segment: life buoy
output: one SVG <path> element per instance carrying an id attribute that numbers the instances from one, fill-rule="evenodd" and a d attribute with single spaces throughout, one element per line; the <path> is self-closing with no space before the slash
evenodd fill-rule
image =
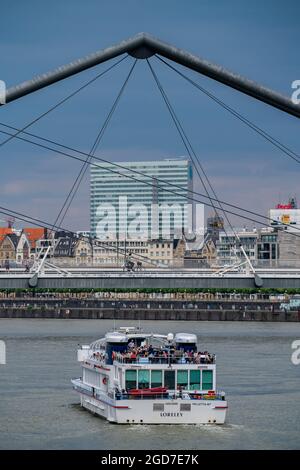
<path id="1" fill-rule="evenodd" d="M 102 382 L 105 386 L 107 383 L 107 379 L 105 376 L 102 380 Z"/>

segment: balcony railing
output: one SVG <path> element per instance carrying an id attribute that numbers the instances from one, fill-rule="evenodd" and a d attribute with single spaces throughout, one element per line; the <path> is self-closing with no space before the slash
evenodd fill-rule
<path id="1" fill-rule="evenodd" d="M 113 359 L 116 362 L 123 364 L 200 364 L 215 364 L 216 357 L 213 355 L 205 356 L 207 355 L 201 355 L 196 357 L 191 357 L 183 354 L 177 355 L 178 354 L 168 355 L 152 355 L 144 356 L 138 355 L 134 357 L 129 356 L 116 353 Z"/>
<path id="2" fill-rule="evenodd" d="M 206 392 L 201 393 L 197 392 L 183 390 L 182 392 L 178 391 L 174 391 L 149 395 L 143 394 L 138 395 L 136 394 L 131 394 L 127 392 L 115 392 L 115 400 L 153 400 L 157 399 L 172 400 L 182 398 L 180 399 L 189 400 L 225 400 L 225 393 L 223 392 L 210 393 Z"/>

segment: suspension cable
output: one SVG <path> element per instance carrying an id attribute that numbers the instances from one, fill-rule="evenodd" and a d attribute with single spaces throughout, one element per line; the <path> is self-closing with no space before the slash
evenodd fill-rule
<path id="1" fill-rule="evenodd" d="M 214 209 L 216 216 L 218 216 L 216 208 L 211 198 L 208 190 L 206 186 L 205 182 L 200 173 L 196 163 L 193 157 L 193 149 L 190 150 L 191 147 L 186 135 L 184 132 L 180 122 L 176 115 L 176 114 L 167 96 L 165 91 L 154 70 L 148 59 L 146 59 L 150 70 L 156 84 L 160 92 L 169 112 L 177 130 L 182 141 L 192 161 L 194 169 L 195 169 L 205 191 L 207 196 L 209 199 Z M 206 175 L 203 169 L 200 164 L 200 167 L 206 178 L 207 179 Z"/>
<path id="2" fill-rule="evenodd" d="M 220 201 L 201 163 L 199 158 L 194 149 L 187 135 L 184 130 L 182 125 L 172 106 L 168 97 L 164 89 L 148 59 L 147 58 L 147 62 L 150 69 L 157 85 L 161 93 L 165 103 L 178 130 L 187 150 L 199 177 L 205 190 L 208 197 L 213 206 L 216 217 L 219 218 L 217 210 L 213 203 L 212 199 L 202 177 L 200 175 L 197 166 L 193 157 L 195 158 L 213 194 L 214 198 L 217 202 L 225 217 L 235 237 L 238 239 L 238 237 L 225 211 L 224 211 Z M 223 227 L 226 235 L 227 235 L 226 227 Z"/>
<path id="3" fill-rule="evenodd" d="M 298 163 L 300 163 L 300 155 L 295 152 L 277 139 L 272 136 L 264 130 L 242 115 L 240 113 L 220 99 L 183 73 L 175 67 L 157 55 L 154 56 L 167 66 L 210 98 L 249 127 L 268 141 L 273 145 L 279 149 L 285 154 L 292 159 Z"/>
<path id="4" fill-rule="evenodd" d="M 169 190 L 165 188 L 165 185 L 179 189 L 183 189 L 181 186 L 144 173 L 140 171 L 125 167 L 120 164 L 106 160 L 98 156 L 93 155 L 93 159 L 120 169 L 125 171 L 140 175 L 144 177 L 165 184 L 159 187 L 168 192 Z M 25 131 L 22 133 L 37 139 L 77 153 L 86 157 L 89 154 L 69 146 L 64 145 L 56 141 Z M 222 200 L 220 200 L 221 203 L 227 206 L 261 218 L 272 222 L 276 222 L 276 220 L 255 212 L 230 203 Z M 18 139 L 34 145 L 40 147 L 44 148 L 70 158 L 74 158 L 75 160 L 84 161 L 84 160 L 63 152 L 57 150 L 51 147 L 39 144 L 29 139 L 19 137 L 15 137 Z M 112 169 L 103 167 L 103 170 L 133 179 L 135 179 L 129 175 L 125 174 Z M 188 193 L 194 194 L 207 199 L 207 196 L 199 192 L 187 188 Z M 0 125 L 8 129 L 19 130 L 15 127 L 6 124 L 0 121 Z M 0 133 L 7 135 L 14 135 L 10 133 L 0 130 Z M 233 214 L 238 216 L 243 218 L 243 216 L 239 214 Z M 211 198 L 214 202 L 218 201 L 212 197 Z M 136 180 L 145 183 L 143 180 Z M 258 220 L 257 223 L 261 223 Z"/>
<path id="5" fill-rule="evenodd" d="M 289 156 L 299 163 L 299 155 L 271 136 L 266 132 L 244 117 L 232 108 L 223 102 L 170 64 L 157 55 L 155 57 L 177 73 L 224 108 L 237 117 L 247 125 L 256 131 Z M 62 100 L 40 116 L 21 129 L 20 129 L 1 123 L 1 125 L 17 131 L 15 134 L 11 134 L 0 131 L 0 132 L 9 136 L 10 137 L 1 143 L 0 142 L 0 147 L 4 145 L 9 141 L 16 137 L 22 132 L 42 140 L 51 142 L 57 145 L 77 152 L 87 156 L 87 154 L 47 139 L 24 132 L 29 127 L 73 96 L 106 73 L 128 57 L 128 55 L 126 55 L 106 70 L 96 76 L 78 89 Z M 228 206 L 256 216 L 272 222 L 277 222 L 275 220 L 258 213 L 220 200 L 220 202 Z M 241 215 L 233 213 L 233 214 L 251 221 L 267 226 L 259 221 L 248 218 Z M 114 164 L 103 159 L 97 158 L 106 163 L 110 163 L 115 166 L 128 170 L 128 169 L 120 165 Z M 200 193 L 194 191 L 188 190 L 188 192 L 199 195 L 205 198 L 206 196 Z M 130 171 L 141 174 L 146 177 L 151 178 L 151 176 L 142 174 L 142 173 L 131 169 Z M 168 185 L 179 188 L 181 187 L 168 182 Z M 215 198 L 210 198 L 214 201 L 218 202 Z M 39 145 L 36 143 L 31 141 L 32 144 Z M 297 158 L 295 158 L 287 152 L 289 152 Z M 48 148 L 50 150 L 55 151 L 54 149 Z M 163 188 L 165 191 L 169 191 L 167 189 Z M 286 153 L 283 149 L 287 149 Z M 69 154 L 65 156 L 71 157 Z M 108 171 L 112 171 L 109 168 Z M 225 211 L 229 213 L 233 212 Z"/>
<path id="6" fill-rule="evenodd" d="M 222 107 L 250 128 L 260 135 L 274 146 L 280 150 L 286 155 L 298 163 L 300 163 L 300 156 L 265 131 L 261 128 L 246 118 L 224 102 L 215 96 L 213 93 L 209 92 L 204 88 L 184 74 L 179 70 L 168 62 L 156 54 L 155 57 L 190 83 L 198 89 L 207 96 L 213 100 Z M 240 238 L 237 235 L 234 230 L 233 231 L 237 239 L 238 239 L 243 252 L 248 262 L 247 256 L 241 244 Z M 228 218 L 226 217 L 226 218 L 228 222 Z M 231 230 L 233 228 L 231 225 Z M 252 267 L 250 262 L 251 269 Z"/>
<path id="7" fill-rule="evenodd" d="M 137 58 L 133 64 L 109 112 L 103 124 L 98 133 L 89 153 L 78 174 L 64 202 L 54 223 L 56 225 L 60 218 L 60 224 L 62 224 L 78 190 L 83 179 L 86 173 L 88 167 L 88 162 L 91 161 L 96 151 L 99 146 L 102 139 L 109 123 L 113 115 L 133 71 L 137 62 Z M 65 212 L 62 214 L 63 210 Z"/>
<path id="8" fill-rule="evenodd" d="M 29 139 L 18 136 L 16 138 L 20 140 L 51 151 L 59 155 L 62 155 L 78 161 L 85 162 L 83 158 L 58 150 L 43 144 L 38 143 Z M 125 174 L 109 168 L 105 168 L 101 165 L 89 162 L 88 164 L 99 167 L 108 171 L 142 183 L 152 187 L 153 183 L 138 179 L 130 175 Z M 210 203 L 194 198 L 190 196 L 181 194 L 166 188 L 165 186 L 157 186 L 158 188 L 189 200 L 201 203 L 206 205 L 212 207 Z M 260 214 L 250 211 L 239 206 L 237 206 L 221 201 L 223 204 L 251 214 L 255 215 L 271 222 L 278 223 L 276 220 Z M 238 213 L 225 209 L 226 213 L 234 215 L 269 228 L 269 225 L 265 223 Z M 104 161 L 114 166 L 119 166 L 121 165 L 114 164 L 98 157 L 93 157 L 93 159 Z M 88 154 L 75 149 L 71 149 L 80 154 L 87 156 Z M 0 132 L 6 135 L 13 135 L 6 131 L 0 130 Z M 45 141 L 49 141 L 49 139 L 45 139 L 41 137 L 35 136 L 35 137 Z M 64 145 L 53 142 L 56 145 L 66 148 Z M 207 198 L 207 196 L 200 193 L 196 193 L 202 197 Z M 294 227 L 295 230 L 300 230 L 298 227 Z M 187 190 L 187 192 L 195 193 L 193 191 Z M 129 170 L 125 167 L 121 167 L 125 170 Z M 297 235 L 291 232 L 290 233 L 297 237 Z M 32 135 L 32 134 L 25 132 L 23 133 Z M 173 184 L 169 184 L 167 185 L 176 186 Z M 164 184 L 166 182 L 160 179 Z M 158 178 L 153 178 L 157 180 L 158 182 Z M 11 127 L 10 125 L 5 127 Z M 281 225 L 285 227 L 285 224 Z"/>
<path id="9" fill-rule="evenodd" d="M 158 56 L 155 56 L 161 61 L 195 86 L 208 96 L 255 131 L 261 135 L 267 140 L 297 162 L 300 163 L 299 157 L 296 153 L 274 138 L 247 119 L 245 118 L 232 108 L 231 108 L 195 82 L 187 77 L 174 67 L 169 64 Z M 23 128 L 22 129 L 18 129 L 16 134 L 6 134 L 10 136 L 0 144 L 1 147 L 11 140 L 16 137 L 22 132 L 24 132 L 29 127 L 73 96 L 117 65 L 129 56 L 125 56 L 102 73 L 98 75 L 74 92 L 34 120 Z M 216 209 L 212 201 L 216 201 L 219 205 L 234 232 L 234 230 L 227 217 L 227 213 L 233 213 L 228 211 L 225 211 L 221 204 L 221 202 L 227 205 L 238 208 L 240 210 L 253 214 L 266 219 L 273 220 L 251 211 L 245 210 L 240 207 L 231 205 L 219 200 L 214 191 L 205 172 L 192 147 L 187 137 L 186 138 L 185 146 L 189 146 L 196 157 L 199 165 L 215 197 L 216 198 L 211 198 L 206 187 L 203 183 L 198 171 L 197 171 L 211 204 L 206 204 Z M 76 183 L 81 178 L 69 204 L 64 214 L 61 222 L 63 221 L 67 211 L 69 208 L 72 202 L 88 166 L 88 161 L 95 157 L 91 154 L 96 151 L 104 132 L 112 115 L 112 113 L 108 120 L 107 125 L 103 125 L 92 148 L 85 161 L 82 160 L 84 163 L 80 172 L 71 190 L 75 187 Z M 173 111 L 172 120 L 174 116 L 184 136 L 185 134 L 180 123 L 180 122 Z M 233 214 L 261 224 L 262 223 L 234 213 Z M 168 99 L 162 87 L 160 87 L 166 98 L 166 105 L 168 100 Z M 148 65 L 155 74 L 148 60 L 147 58 Z M 59 214 L 60 215 L 65 205 L 64 205 Z M 194 162 L 194 168 L 197 168 Z M 56 226 L 57 218 L 54 225 Z M 68 199 L 71 192 L 70 192 L 67 198 Z M 55 151 L 54 150 L 49 148 L 49 150 Z M 172 106 L 170 109 L 170 114 L 171 112 Z M 136 60 L 133 66 L 135 66 Z M 188 191 L 194 193 L 194 191 Z M 294 158 L 291 154 L 295 156 Z M 163 189 L 167 191 L 164 187 Z M 131 71 L 132 73 L 133 67 Z"/>
<path id="10" fill-rule="evenodd" d="M 125 59 L 126 59 L 130 56 L 126 55 L 112 65 L 102 72 L 98 74 L 67 96 L 58 102 L 46 111 L 41 114 L 35 118 L 21 129 L 20 129 L 13 135 L 6 139 L 0 143 L 0 148 L 24 131 L 56 109 L 84 89 L 111 70 L 119 64 Z"/>

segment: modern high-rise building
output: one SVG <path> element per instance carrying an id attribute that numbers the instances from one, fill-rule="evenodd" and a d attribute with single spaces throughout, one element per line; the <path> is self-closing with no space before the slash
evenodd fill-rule
<path id="1" fill-rule="evenodd" d="M 91 165 L 90 202 L 91 234 L 101 239 L 117 239 L 121 240 L 142 238 L 147 239 L 169 239 L 182 236 L 183 232 L 193 230 L 193 210 L 192 203 L 186 197 L 193 184 L 193 174 L 190 160 L 181 158 L 156 161 L 117 163 L 124 168 L 117 167 L 112 164 L 103 164 Z M 169 183 L 177 186 L 169 186 Z"/>

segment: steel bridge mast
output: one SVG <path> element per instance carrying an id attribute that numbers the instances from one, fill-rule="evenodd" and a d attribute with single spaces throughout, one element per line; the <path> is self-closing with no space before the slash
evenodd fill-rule
<path id="1" fill-rule="evenodd" d="M 221 66 L 213 64 L 205 60 L 186 51 L 164 42 L 146 33 L 140 33 L 134 37 L 123 41 L 120 43 L 94 53 L 41 75 L 11 88 L 6 91 L 6 103 L 8 103 L 64 79 L 121 55 L 127 53 L 136 58 L 141 59 L 145 59 L 157 54 L 219 82 L 250 96 L 280 110 L 296 117 L 300 119 L 300 106 L 293 103 L 291 99 L 244 77 L 227 70 Z"/>

